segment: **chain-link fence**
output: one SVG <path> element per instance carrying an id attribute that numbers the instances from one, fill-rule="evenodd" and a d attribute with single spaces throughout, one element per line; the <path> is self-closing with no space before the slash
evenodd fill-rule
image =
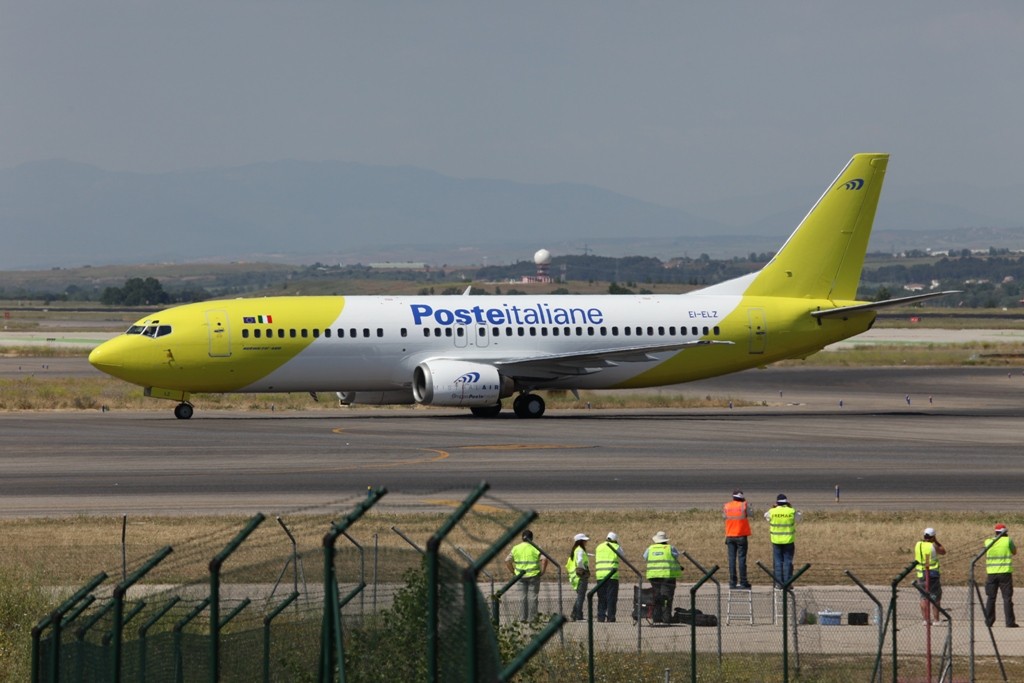
<path id="1" fill-rule="evenodd" d="M 729 590 L 712 563 L 683 552 L 686 572 L 675 591 L 668 625 L 653 623 L 653 597 L 640 558 L 623 558 L 614 610 L 597 619 L 596 579 L 590 579 L 583 620 L 566 621 L 576 598 L 565 571 L 565 548 L 538 547 L 548 559 L 548 570 L 540 582 L 537 617 L 523 616 L 523 584 L 505 568 L 504 558 L 534 516 L 491 496 L 482 487 L 465 499 L 439 496 L 375 506 L 361 498 L 347 501 L 354 511 L 334 522 L 304 510 L 230 526 L 205 527 L 171 549 L 135 539 L 121 548 L 136 559 L 94 577 L 38 623 L 34 655 L 35 681 L 339 680 L 354 681 L 586 680 L 609 681 L 981 681 L 1024 680 L 1024 629 L 1006 629 L 997 604 L 997 624 L 990 630 L 984 623 L 981 592 L 955 574 L 944 588 L 940 623 L 924 623 L 921 592 L 912 585 L 913 573 L 892 572 L 897 584 L 861 583 L 855 573 L 821 565 L 797 578 L 787 601 L 762 573 L 752 590 Z M 971 550 L 947 565 L 956 568 L 976 557 Z M 113 549 L 96 549 L 109 559 Z"/>
<path id="2" fill-rule="evenodd" d="M 586 619 L 564 625 L 561 651 L 549 646 L 542 661 L 548 672 L 592 680 L 690 681 L 719 681 L 818 681 L 840 683 L 851 681 L 1024 681 L 1024 639 L 1005 627 L 986 628 L 976 591 L 972 604 L 968 587 L 946 587 L 941 602 L 943 613 L 939 623 L 923 622 L 921 592 L 908 580 L 894 591 L 892 586 L 859 586 L 849 577 L 845 586 L 795 586 L 784 603 L 782 591 L 770 586 L 756 586 L 750 590 L 733 590 L 708 581 L 691 597 L 692 584 L 679 584 L 673 604 L 674 624 L 663 625 L 653 622 L 650 585 L 620 580 L 616 620 L 597 621 L 595 607 Z M 553 580 L 541 586 L 542 610 L 568 612 L 576 595 L 559 597 Z M 515 610 L 504 610 L 501 619 L 507 624 L 517 620 Z"/>
<path id="3" fill-rule="evenodd" d="M 275 525 L 259 514 L 227 540 L 222 529 L 197 535 L 175 548 L 165 546 L 147 558 L 125 563 L 119 577 L 97 574 L 41 620 L 33 630 L 33 681 L 253 681 L 508 680 L 562 624 L 559 616 L 534 629 L 499 638 L 490 619 L 489 604 L 478 583 L 495 556 L 535 515 L 484 497 L 487 487 L 482 484 L 465 502 L 453 501 L 456 511 L 451 516 L 419 515 L 432 533 L 423 544 L 383 543 L 379 532 L 367 533 L 365 515 L 385 492 L 373 491 L 345 517 L 326 526 L 314 517 L 298 517 L 294 524 L 278 516 Z"/>

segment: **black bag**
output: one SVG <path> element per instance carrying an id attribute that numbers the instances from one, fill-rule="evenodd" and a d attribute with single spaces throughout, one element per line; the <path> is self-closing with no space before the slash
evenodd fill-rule
<path id="1" fill-rule="evenodd" d="M 674 611 L 672 618 L 671 623 L 686 624 L 693 624 L 697 626 L 718 626 L 718 620 L 715 615 L 704 614 L 701 610 L 698 609 L 691 613 L 688 609 L 677 607 Z"/>
<path id="2" fill-rule="evenodd" d="M 641 591 L 638 586 L 633 586 L 633 606 L 632 617 L 635 622 L 641 614 L 647 620 L 652 619 L 653 609 L 653 588 L 645 588 Z"/>

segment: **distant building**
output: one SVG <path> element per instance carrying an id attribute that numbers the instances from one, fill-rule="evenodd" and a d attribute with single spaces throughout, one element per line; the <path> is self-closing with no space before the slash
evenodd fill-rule
<path id="1" fill-rule="evenodd" d="M 368 264 L 368 267 L 373 269 L 388 270 L 405 270 L 422 271 L 428 269 L 428 264 L 421 262 L 384 262 L 382 263 L 372 263 Z"/>

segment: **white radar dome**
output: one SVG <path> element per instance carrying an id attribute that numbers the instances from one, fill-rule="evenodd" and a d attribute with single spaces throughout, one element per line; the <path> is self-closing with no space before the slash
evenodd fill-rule
<path id="1" fill-rule="evenodd" d="M 549 251 L 545 249 L 540 249 L 535 253 L 534 257 L 534 261 L 536 265 L 545 265 L 551 263 L 551 255 Z"/>

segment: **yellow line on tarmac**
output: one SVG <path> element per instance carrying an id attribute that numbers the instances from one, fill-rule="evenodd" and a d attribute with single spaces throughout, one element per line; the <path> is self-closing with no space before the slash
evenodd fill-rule
<path id="1" fill-rule="evenodd" d="M 597 446 L 591 445 L 565 444 L 493 444 L 489 445 L 472 445 L 459 447 L 460 450 L 480 450 L 511 451 L 518 450 L 575 449 L 594 448 Z"/>
<path id="2" fill-rule="evenodd" d="M 446 459 L 450 456 L 449 452 L 438 449 L 416 449 L 418 450 L 436 454 L 434 457 L 428 458 L 418 457 L 409 459 L 383 463 L 379 463 L 360 466 L 360 469 L 383 469 L 403 466 L 404 465 L 438 462 Z"/>

